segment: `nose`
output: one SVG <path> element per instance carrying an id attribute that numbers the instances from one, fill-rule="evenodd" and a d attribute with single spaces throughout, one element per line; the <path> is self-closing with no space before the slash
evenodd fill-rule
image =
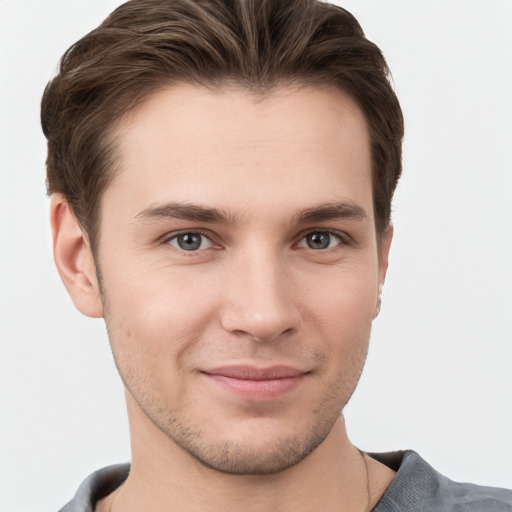
<path id="1" fill-rule="evenodd" d="M 275 340 L 296 332 L 300 323 L 300 312 L 297 306 L 297 290 L 293 283 L 293 278 L 284 261 L 270 251 L 266 252 L 260 251 L 242 255 L 231 267 L 224 288 L 226 294 L 221 317 L 222 326 L 229 332 L 263 342 Z"/>

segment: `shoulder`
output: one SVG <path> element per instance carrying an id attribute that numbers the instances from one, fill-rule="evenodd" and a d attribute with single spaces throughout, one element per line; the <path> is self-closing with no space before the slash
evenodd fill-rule
<path id="1" fill-rule="evenodd" d="M 372 512 L 397 512 L 401 511 L 416 512 L 512 512 L 512 490 L 455 482 L 440 474 L 414 451 L 406 451 L 381 454 L 369 454 L 374 458 L 398 472 L 396 476 Z"/>
<path id="2" fill-rule="evenodd" d="M 93 473 L 83 481 L 72 500 L 58 512 L 93 512 L 98 501 L 112 492 L 123 483 L 126 479 L 130 470 L 130 464 L 118 464 L 103 468 Z"/>

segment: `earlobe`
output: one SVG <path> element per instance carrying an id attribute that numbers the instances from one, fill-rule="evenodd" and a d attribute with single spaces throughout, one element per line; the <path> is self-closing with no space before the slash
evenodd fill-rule
<path id="1" fill-rule="evenodd" d="M 55 263 L 60 276 L 77 309 L 85 315 L 91 317 L 98 318 L 103 316 L 103 307 L 96 274 L 96 269 L 94 260 L 87 237 L 82 230 L 70 206 L 61 194 L 56 194 L 51 198 L 50 216 L 53 238 L 53 247 Z"/>

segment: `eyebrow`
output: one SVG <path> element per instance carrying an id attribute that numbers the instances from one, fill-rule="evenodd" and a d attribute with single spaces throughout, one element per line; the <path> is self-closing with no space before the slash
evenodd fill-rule
<path id="1" fill-rule="evenodd" d="M 352 202 L 341 202 L 337 203 L 329 203 L 316 206 L 299 211 L 296 217 L 298 224 L 316 223 L 331 220 L 353 219 L 354 220 L 368 220 L 368 215 L 362 207 Z"/>
<path id="2" fill-rule="evenodd" d="M 163 205 L 152 206 L 143 210 L 134 217 L 137 219 L 147 220 L 156 219 L 177 219 L 201 222 L 228 224 L 235 224 L 235 217 L 220 209 L 214 208 L 209 208 L 197 205 L 185 203 L 170 202 Z"/>
<path id="3" fill-rule="evenodd" d="M 198 205 L 186 203 L 171 202 L 161 205 L 152 206 L 143 210 L 136 215 L 135 219 L 139 220 L 166 219 L 178 219 L 191 221 L 223 224 L 228 225 L 236 224 L 237 216 L 221 209 L 205 207 Z M 356 220 L 368 220 L 368 215 L 362 207 L 352 202 L 341 202 L 337 203 L 328 203 L 318 205 L 298 211 L 293 217 L 293 221 L 298 224 L 304 224 L 321 222 L 331 220 L 351 219 Z"/>

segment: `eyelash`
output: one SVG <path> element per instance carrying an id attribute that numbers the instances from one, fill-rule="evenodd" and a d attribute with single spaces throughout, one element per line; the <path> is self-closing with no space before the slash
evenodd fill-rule
<path id="1" fill-rule="evenodd" d="M 325 231 L 319 230 L 315 230 L 307 233 L 303 235 L 300 239 L 299 244 L 305 243 L 306 246 L 301 246 L 307 249 L 315 250 L 315 252 L 321 252 L 325 251 L 329 249 L 333 249 L 337 248 L 341 245 L 346 245 L 347 242 L 345 238 L 339 233 L 326 230 Z M 333 238 L 338 240 L 337 241 L 336 245 L 333 247 L 317 248 L 316 250 L 311 247 L 307 246 L 307 239 L 309 237 L 313 235 L 319 235 L 323 236 L 327 235 L 330 237 L 329 241 L 329 246 Z"/>
<path id="2" fill-rule="evenodd" d="M 163 239 L 161 244 L 171 245 L 171 242 L 178 239 L 179 237 L 187 235 L 198 235 L 208 240 L 211 246 L 204 249 L 187 250 L 177 246 L 173 246 L 180 252 L 191 256 L 210 248 L 217 249 L 221 247 L 213 241 L 211 237 L 211 233 L 205 230 L 199 229 L 189 230 L 172 233 Z M 304 244 L 307 237 L 315 234 L 322 235 L 328 235 L 338 240 L 338 241 L 334 247 L 327 247 L 323 249 L 314 249 L 310 247 L 300 247 L 305 249 L 309 249 L 315 252 L 323 252 L 332 249 L 336 249 L 342 246 L 350 245 L 350 237 L 346 233 L 329 230 L 315 229 L 306 232 L 300 235 L 299 242 L 295 245 Z M 201 240 L 201 245 L 204 243 Z"/>
<path id="3" fill-rule="evenodd" d="M 163 244 L 171 245 L 171 242 L 178 239 L 180 237 L 187 235 L 200 235 L 203 239 L 207 239 L 214 247 L 215 243 L 212 241 L 210 233 L 204 230 L 198 229 L 194 230 L 190 230 L 177 232 L 165 237 L 162 241 Z M 197 250 L 186 250 L 179 247 L 176 247 L 180 252 L 188 254 L 201 252 Z"/>

